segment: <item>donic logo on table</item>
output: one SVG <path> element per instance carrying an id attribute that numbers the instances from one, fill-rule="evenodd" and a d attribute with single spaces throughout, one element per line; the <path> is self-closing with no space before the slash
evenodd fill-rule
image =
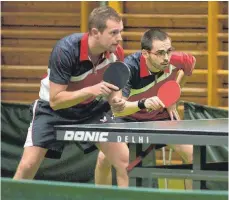
<path id="1" fill-rule="evenodd" d="M 88 141 L 103 142 L 107 142 L 108 140 L 108 138 L 107 138 L 109 134 L 109 132 L 98 132 L 82 131 L 65 131 L 64 140 L 67 140 L 72 141 L 70 140 L 77 141 Z"/>

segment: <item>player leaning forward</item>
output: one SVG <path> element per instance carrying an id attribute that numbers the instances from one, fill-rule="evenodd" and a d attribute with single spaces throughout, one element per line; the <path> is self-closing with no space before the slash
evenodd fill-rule
<path id="1" fill-rule="evenodd" d="M 129 67 L 131 74 L 130 78 L 124 89 L 120 92 L 116 93 L 111 103 L 112 110 L 116 117 L 114 121 L 118 122 L 145 121 L 168 120 L 180 119 L 175 104 L 167 108 L 162 109 L 164 105 L 157 96 L 158 88 L 164 83 L 170 80 L 176 80 L 180 85 L 182 87 L 186 81 L 187 77 L 191 75 L 195 65 L 195 58 L 191 55 L 180 52 L 174 52 L 172 46 L 170 37 L 164 32 L 158 29 L 150 29 L 144 33 L 141 42 L 141 52 L 137 52 L 125 58 L 125 64 Z M 97 184 L 111 184 L 111 163 L 109 158 L 100 151 L 97 161 L 95 179 Z M 192 162 L 192 145 L 174 145 L 173 147 L 177 153 L 178 153 L 188 162 Z M 123 149 L 113 149 L 113 151 L 120 155 L 119 160 L 116 160 L 116 164 L 120 162 L 121 163 L 129 158 L 129 154 L 127 146 L 121 146 Z M 120 101 L 125 103 L 124 109 L 120 109 Z M 190 183 L 187 187 L 191 188 Z"/>
<path id="2" fill-rule="evenodd" d="M 124 57 L 123 49 L 119 46 L 119 42 L 122 40 L 121 33 L 123 29 L 123 23 L 121 18 L 117 12 L 109 7 L 100 7 L 93 10 L 89 17 L 89 33 L 82 34 L 80 33 L 73 34 L 60 40 L 54 47 L 49 60 L 48 71 L 47 77 L 42 80 L 39 96 L 41 97 L 32 104 L 31 109 L 33 115 L 32 120 L 24 147 L 24 151 L 15 175 L 13 179 L 33 179 L 44 157 L 55 158 L 60 158 L 65 144 L 61 141 L 55 141 L 54 125 L 66 124 L 99 123 L 103 113 L 110 109 L 108 102 L 103 100 L 105 96 L 109 96 L 111 92 L 118 89 L 117 87 L 102 81 L 102 75 L 109 64 L 117 60 L 123 61 Z M 124 143 L 118 143 L 114 144 L 106 143 L 98 143 L 96 146 L 108 157 L 110 157 L 110 161 L 115 167 L 117 172 L 117 181 L 119 186 L 126 186 L 128 179 L 126 168 L 129 161 L 123 162 L 118 165 L 115 163 L 116 156 L 111 157 L 110 154 L 110 148 L 115 149 L 123 148 Z M 90 143 L 76 143 L 86 153 L 95 149 L 95 145 Z"/>

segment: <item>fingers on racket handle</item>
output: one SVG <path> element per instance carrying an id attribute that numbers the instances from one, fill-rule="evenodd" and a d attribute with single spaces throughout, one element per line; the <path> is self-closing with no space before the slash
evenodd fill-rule
<path id="1" fill-rule="evenodd" d="M 164 104 L 158 96 L 159 102 L 159 103 L 164 109 L 165 107 L 165 105 Z"/>

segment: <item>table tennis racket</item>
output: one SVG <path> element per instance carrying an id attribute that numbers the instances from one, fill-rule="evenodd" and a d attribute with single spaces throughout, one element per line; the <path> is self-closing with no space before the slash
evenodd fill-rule
<path id="1" fill-rule="evenodd" d="M 169 81 L 168 81 L 162 85 L 161 86 L 158 91 L 157 95 L 158 97 L 162 102 L 165 106 L 167 108 L 172 105 L 176 103 L 179 100 L 181 93 L 180 85 L 175 81 L 173 80 Z"/>
<path id="2" fill-rule="evenodd" d="M 130 76 L 130 71 L 126 64 L 122 63 L 124 62 L 117 61 L 115 62 L 110 64 L 110 65 L 106 70 L 104 73 L 103 78 L 104 81 L 114 85 L 118 87 L 120 89 L 124 88 Z"/>

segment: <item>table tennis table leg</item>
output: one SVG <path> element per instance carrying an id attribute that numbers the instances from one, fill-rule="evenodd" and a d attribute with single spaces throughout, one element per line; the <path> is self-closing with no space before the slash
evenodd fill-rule
<path id="1" fill-rule="evenodd" d="M 111 171 L 112 175 L 112 184 L 113 186 L 117 186 L 117 182 L 116 173 L 115 167 L 114 169 L 113 165 L 111 170 L 113 171 Z"/>
<path id="2" fill-rule="evenodd" d="M 143 145 L 141 144 L 136 144 L 135 159 L 142 151 L 142 149 Z M 143 179 L 141 178 L 136 178 L 136 186 L 138 187 L 142 187 L 143 181 Z M 141 167 L 142 166 L 142 162 L 141 162 L 135 167 Z"/>
<path id="3" fill-rule="evenodd" d="M 156 188 L 160 187 L 158 185 L 158 178 L 153 177 L 153 174 L 151 173 L 150 172 L 148 180 L 144 180 L 148 182 L 148 186 L 150 188 Z M 154 147 L 151 152 L 152 164 L 151 162 L 152 166 L 156 166 L 156 150 Z M 143 184 L 144 186 L 146 185 L 147 188 L 147 185 L 145 184 Z"/>
<path id="4" fill-rule="evenodd" d="M 130 153 L 130 161 L 132 161 L 136 159 L 137 151 L 136 153 L 137 149 L 137 146 L 136 148 L 137 144 L 133 144 L 129 143 L 131 144 L 128 144 Z M 131 177 L 129 177 L 129 185 L 135 187 L 137 186 L 137 178 Z"/>
<path id="5" fill-rule="evenodd" d="M 193 146 L 193 171 L 198 170 L 203 170 L 205 165 L 206 165 L 206 146 Z M 196 181 L 198 180 L 193 180 L 193 189 L 206 189 L 206 181 L 204 180 L 198 181 L 200 180 Z"/>
<path id="6" fill-rule="evenodd" d="M 158 188 L 159 187 L 158 184 L 158 178 L 151 177 L 149 180 L 149 187 Z M 155 147 L 152 151 L 152 166 L 156 166 L 156 150 Z"/>
<path id="7" fill-rule="evenodd" d="M 132 186 L 139 187 L 143 187 L 158 188 L 158 178 L 152 177 L 151 173 L 150 172 L 148 178 L 141 178 L 141 176 L 140 174 L 138 178 L 130 177 L 129 181 L 129 185 Z M 148 149 L 152 146 L 145 146 L 142 144 L 129 144 L 130 154 L 130 161 L 136 160 L 136 158 L 144 152 L 148 151 Z M 151 151 L 146 154 L 150 153 L 151 154 L 150 158 L 151 156 L 150 160 L 146 160 L 146 163 L 144 159 L 134 167 L 139 168 L 146 166 L 148 167 L 151 166 L 156 166 L 156 157 L 155 146 L 154 148 L 150 150 Z M 144 146 L 144 150 L 143 152 L 143 148 Z"/>
<path id="8" fill-rule="evenodd" d="M 135 160 L 138 155 L 142 152 L 143 146 L 142 144 L 129 144 L 130 152 L 130 160 Z M 130 186 L 141 187 L 143 186 L 143 179 L 141 178 L 131 178 L 130 176 Z M 134 167 L 140 167 L 142 166 L 142 162 L 141 162 Z"/>
<path id="9" fill-rule="evenodd" d="M 149 174 L 149 178 L 136 178 L 136 186 L 141 187 L 159 188 L 158 187 L 158 179 L 150 176 L 152 174 Z M 142 144 L 137 144 L 136 147 L 136 157 L 139 156 L 139 155 L 143 150 L 144 147 L 144 151 L 150 146 L 146 145 L 146 146 Z M 153 166 L 156 166 L 156 155 L 155 148 L 153 148 L 150 153 L 151 154 L 152 162 L 153 163 L 149 164 Z M 145 164 L 149 165 L 147 162 L 144 162 L 144 158 L 143 161 L 138 165 L 135 167 L 139 167 L 146 166 Z"/>

